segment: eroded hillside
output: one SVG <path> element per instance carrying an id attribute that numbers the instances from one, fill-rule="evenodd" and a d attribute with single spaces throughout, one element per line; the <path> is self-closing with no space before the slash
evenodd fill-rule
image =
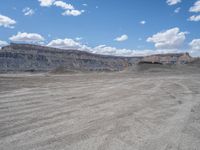
<path id="1" fill-rule="evenodd" d="M 0 71 L 50 71 L 61 68 L 65 70 L 69 70 L 102 71 L 119 71 L 133 64 L 137 61 L 141 59 L 141 57 L 124 57 L 108 56 L 93 54 L 87 52 L 75 50 L 64 50 L 53 48 L 35 45 L 23 44 L 12 44 L 1 49 L 0 54 Z"/>

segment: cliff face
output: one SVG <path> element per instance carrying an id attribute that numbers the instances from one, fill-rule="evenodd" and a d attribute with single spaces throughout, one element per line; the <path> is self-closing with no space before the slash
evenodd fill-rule
<path id="1" fill-rule="evenodd" d="M 129 66 L 130 66 L 139 61 L 142 57 L 122 57 L 108 56 L 93 54 L 86 52 L 74 50 L 64 50 L 53 48 L 35 45 L 23 44 L 11 44 L 11 45 L 4 47 L 0 50 L 0 71 L 50 71 L 55 70 L 59 68 L 66 70 L 70 70 L 93 71 L 119 71 L 124 69 Z"/>
<path id="2" fill-rule="evenodd" d="M 167 64 L 187 64 L 192 61 L 192 57 L 187 53 L 176 53 L 172 54 L 163 54 L 153 55 L 145 57 L 141 60 L 141 62 L 152 63 Z"/>

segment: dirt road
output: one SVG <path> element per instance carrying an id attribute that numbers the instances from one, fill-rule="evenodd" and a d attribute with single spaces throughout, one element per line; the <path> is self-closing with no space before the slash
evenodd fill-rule
<path id="1" fill-rule="evenodd" d="M 29 75 L 25 74 L 11 75 L 0 75 L 0 150 L 200 150 L 200 74 L 174 74 L 144 73 L 138 74 L 123 72 L 125 73 L 99 73 L 63 75 L 49 75 L 41 74 Z"/>

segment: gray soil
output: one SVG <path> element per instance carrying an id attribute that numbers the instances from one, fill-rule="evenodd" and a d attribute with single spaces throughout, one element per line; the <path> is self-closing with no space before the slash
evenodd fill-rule
<path id="1" fill-rule="evenodd" d="M 152 71 L 145 71 L 137 73 L 131 71 L 118 73 L 108 73 L 66 74 L 59 75 L 45 74 L 0 74 L 0 150 L 200 150 L 200 76 L 198 72 L 192 73 L 193 72 L 185 73 L 181 72 L 173 73 L 169 71 L 160 72 L 156 70 Z"/>

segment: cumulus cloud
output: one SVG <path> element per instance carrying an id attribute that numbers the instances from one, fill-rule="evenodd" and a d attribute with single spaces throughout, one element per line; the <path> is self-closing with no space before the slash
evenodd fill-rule
<path id="1" fill-rule="evenodd" d="M 65 10 L 62 14 L 64 16 L 78 16 L 85 12 L 84 10 L 79 10 L 75 9 L 73 5 L 65 2 L 61 0 L 37 0 L 40 2 L 40 6 L 45 7 L 55 6 L 61 8 Z"/>
<path id="2" fill-rule="evenodd" d="M 196 39 L 192 40 L 189 44 L 189 46 L 193 49 L 191 50 L 196 50 L 200 51 L 200 39 Z"/>
<path id="3" fill-rule="evenodd" d="M 45 7 L 49 7 L 53 4 L 55 0 L 37 0 L 40 2 L 40 6 Z"/>
<path id="4" fill-rule="evenodd" d="M 59 39 L 53 40 L 50 42 L 49 42 L 47 46 L 48 46 L 64 49 L 79 49 L 83 47 L 83 45 L 76 41 L 72 39 L 66 38 L 64 39 Z"/>
<path id="5" fill-rule="evenodd" d="M 21 11 L 23 12 L 25 16 L 31 16 L 36 12 L 34 10 L 28 7 L 25 8 Z"/>
<path id="6" fill-rule="evenodd" d="M 114 39 L 115 41 L 122 42 L 128 40 L 128 35 L 124 34 L 125 35 L 121 35 L 121 36 Z"/>
<path id="7" fill-rule="evenodd" d="M 0 48 L 7 45 L 9 44 L 5 41 L 1 41 L 0 39 Z"/>
<path id="8" fill-rule="evenodd" d="M 185 40 L 186 39 L 185 34 L 186 36 L 187 32 L 180 32 L 180 29 L 176 27 L 177 28 L 174 28 L 161 32 L 158 33 L 153 35 L 152 37 L 147 38 L 147 42 L 151 42 L 154 43 L 156 48 L 161 49 L 172 49 L 180 47 Z"/>
<path id="9" fill-rule="evenodd" d="M 122 48 L 120 49 L 115 47 L 104 45 L 100 45 L 92 48 L 91 47 L 87 47 L 87 51 L 97 54 L 109 55 L 122 56 L 143 56 L 155 54 L 159 54 L 174 53 L 181 52 L 181 50 L 175 48 L 173 49 L 158 49 L 154 50 L 146 49 L 142 50 L 128 49 Z M 81 48 L 81 50 L 86 50 L 83 48 Z"/>
<path id="10" fill-rule="evenodd" d="M 194 15 L 192 16 L 187 20 L 196 22 L 200 21 L 200 15 L 196 15 L 198 16 Z"/>
<path id="11" fill-rule="evenodd" d="M 192 12 L 200 12 L 200 0 L 197 0 L 192 7 L 190 7 L 189 11 Z"/>
<path id="12" fill-rule="evenodd" d="M 108 55 L 121 56 L 143 56 L 153 54 L 158 54 L 163 53 L 161 54 L 167 53 L 178 52 L 180 51 L 176 49 L 164 50 L 141 50 L 125 49 L 121 49 L 114 47 L 104 45 L 100 45 L 95 47 L 90 47 L 86 45 L 74 40 L 69 38 L 64 38 L 66 39 L 57 39 L 50 41 L 47 45 L 47 46 L 64 49 L 69 50 L 78 50 L 85 51 L 96 54 Z"/>
<path id="13" fill-rule="evenodd" d="M 68 10 L 73 9 L 74 9 L 74 6 L 70 4 L 68 4 L 62 1 L 55 1 L 53 4 L 58 7 L 62 8 L 63 9 L 70 9 Z"/>
<path id="14" fill-rule="evenodd" d="M 181 0 L 168 0 L 165 2 L 169 5 L 175 5 L 181 2 Z"/>
<path id="15" fill-rule="evenodd" d="M 123 56 L 129 56 L 133 54 L 134 52 L 134 51 L 127 49 L 117 49 L 117 48 L 104 45 L 100 45 L 98 46 L 97 46 L 92 49 L 92 53 L 101 54 L 108 55 Z"/>
<path id="16" fill-rule="evenodd" d="M 85 51 L 97 54 L 112 55 L 121 55 L 125 56 L 126 55 L 130 55 L 131 52 L 132 54 L 132 51 L 127 49 L 118 49 L 114 47 L 110 47 L 105 45 L 100 45 L 93 48 L 86 45 L 82 44 L 77 41 L 76 41 L 72 39 L 66 38 L 64 39 L 59 39 L 53 40 L 48 44 L 47 45 L 47 46 L 59 48 L 64 49 L 73 49 Z"/>
<path id="17" fill-rule="evenodd" d="M 6 16 L 4 16 L 0 14 L 0 28 L 2 26 L 8 28 L 14 28 L 14 26 L 12 25 L 16 24 L 16 21 Z"/>
<path id="18" fill-rule="evenodd" d="M 12 36 L 13 37 L 8 38 L 12 41 L 17 42 L 23 42 L 34 43 L 38 43 L 44 41 L 44 39 L 40 34 L 34 33 L 30 33 L 22 32 L 24 33 L 18 32 L 17 34 Z"/>
<path id="19" fill-rule="evenodd" d="M 90 52 L 97 54 L 109 55 L 120 56 L 128 56 L 126 57 L 135 56 L 144 56 L 156 54 L 160 54 L 173 53 L 181 52 L 181 51 L 177 49 L 165 50 L 160 49 L 156 50 L 147 50 L 149 49 L 143 50 L 126 49 L 121 49 L 114 47 L 104 45 L 100 45 L 93 48 L 90 48 Z"/>
<path id="20" fill-rule="evenodd" d="M 179 13 L 181 9 L 180 7 L 179 7 L 175 9 L 174 12 L 175 13 Z"/>
<path id="21" fill-rule="evenodd" d="M 145 23 L 146 25 L 146 21 L 144 20 L 139 22 L 141 23 L 140 24 L 144 25 Z"/>
<path id="22" fill-rule="evenodd" d="M 74 10 L 67 10 L 61 14 L 64 16 L 78 16 L 85 12 L 84 10 L 78 10 L 72 9 Z"/>
<path id="23" fill-rule="evenodd" d="M 109 55 L 120 56 L 128 56 L 126 57 L 133 56 L 143 56 L 155 54 L 161 54 L 180 52 L 180 51 L 176 49 L 166 50 L 142 50 L 126 49 L 121 49 L 114 47 L 104 45 L 100 45 L 93 48 L 90 48 L 90 52 L 97 54 Z"/>

